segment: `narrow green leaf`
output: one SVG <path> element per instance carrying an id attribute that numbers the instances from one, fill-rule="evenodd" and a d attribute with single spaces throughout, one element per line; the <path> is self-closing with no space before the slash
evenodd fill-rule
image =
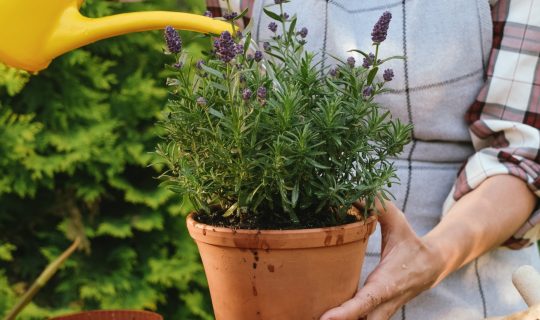
<path id="1" fill-rule="evenodd" d="M 378 63 L 379 65 L 384 63 L 390 60 L 399 59 L 405 60 L 407 58 L 404 56 L 395 55 L 397 56 L 392 56 L 384 59 L 379 63 Z"/>
<path id="2" fill-rule="evenodd" d="M 295 18 L 293 18 L 289 27 L 288 35 L 290 39 L 291 38 L 292 38 L 294 34 L 295 30 L 296 32 L 295 28 L 297 23 L 297 19 Z"/>
<path id="3" fill-rule="evenodd" d="M 248 12 L 248 9 L 250 8 L 247 8 L 243 10 L 238 16 L 233 19 L 233 21 L 239 20 L 240 19 L 244 17 Z"/>
<path id="4" fill-rule="evenodd" d="M 355 52 L 359 53 L 365 57 L 365 58 L 370 59 L 369 54 L 368 54 L 363 51 L 357 49 L 353 49 L 348 51 L 349 52 Z"/>
<path id="5" fill-rule="evenodd" d="M 224 119 L 225 117 L 223 113 L 213 108 L 209 108 L 208 110 L 210 114 L 211 114 L 221 119 Z"/>
<path id="6" fill-rule="evenodd" d="M 219 78 L 219 79 L 223 79 L 225 78 L 223 74 L 224 73 L 219 72 L 219 71 L 207 66 L 208 65 L 202 64 L 200 65 L 203 70 Z"/>
<path id="7" fill-rule="evenodd" d="M 291 201 L 293 209 L 295 206 L 296 208 L 297 201 L 298 203 L 299 195 L 299 180 L 297 180 L 293 188 L 292 192 Z"/>
<path id="8" fill-rule="evenodd" d="M 321 169 L 330 169 L 330 167 L 323 165 L 319 163 L 313 159 L 308 158 L 307 160 L 308 162 L 309 163 L 315 167 Z"/>
<path id="9" fill-rule="evenodd" d="M 265 8 L 263 8 L 264 13 L 271 18 L 275 20 L 280 22 L 282 21 L 282 17 L 279 15 Z"/>
<path id="10" fill-rule="evenodd" d="M 367 80 L 367 84 L 370 85 L 371 85 L 378 71 L 378 67 L 374 67 L 376 68 L 371 69 L 368 75 Z"/>
<path id="11" fill-rule="evenodd" d="M 228 93 L 228 92 L 227 88 L 223 85 L 222 84 L 211 81 L 210 80 L 210 85 L 215 88 L 224 92 Z"/>

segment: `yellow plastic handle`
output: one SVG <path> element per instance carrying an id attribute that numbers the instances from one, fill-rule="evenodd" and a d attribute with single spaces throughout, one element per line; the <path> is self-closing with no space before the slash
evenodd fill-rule
<path id="1" fill-rule="evenodd" d="M 99 40 L 123 34 L 164 28 L 165 26 L 170 25 L 178 29 L 206 33 L 218 34 L 226 30 L 232 32 L 232 26 L 228 23 L 197 15 L 177 12 L 139 12 L 122 14 L 94 19 L 82 16 L 78 11 L 83 0 L 0 0 L 0 61 L 11 66 L 31 71 L 38 71 L 46 68 L 53 59 L 60 55 L 69 51 Z"/>

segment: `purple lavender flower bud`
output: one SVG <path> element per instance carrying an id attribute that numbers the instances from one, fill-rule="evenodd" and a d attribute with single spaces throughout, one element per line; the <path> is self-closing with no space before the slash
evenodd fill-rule
<path id="1" fill-rule="evenodd" d="M 301 38 L 306 38 L 308 33 L 308 29 L 305 27 L 304 27 L 299 31 L 297 32 L 298 36 L 299 34 Z"/>
<path id="2" fill-rule="evenodd" d="M 366 86 L 363 90 L 363 96 L 368 97 L 370 97 L 372 95 L 373 91 L 373 87 L 370 85 L 371 86 Z"/>
<path id="3" fill-rule="evenodd" d="M 241 39 L 243 38 L 243 33 L 241 31 L 237 31 L 236 34 L 236 38 L 240 40 Z"/>
<path id="4" fill-rule="evenodd" d="M 263 48 L 265 51 L 269 51 L 271 50 L 271 46 L 269 42 L 264 42 L 263 44 Z"/>
<path id="5" fill-rule="evenodd" d="M 203 65 L 206 63 L 202 60 L 198 60 L 196 63 L 196 67 L 197 69 L 202 70 L 202 65 Z"/>
<path id="6" fill-rule="evenodd" d="M 332 77 L 336 77 L 338 74 L 338 69 L 336 68 L 331 68 L 329 71 L 329 75 Z"/>
<path id="7" fill-rule="evenodd" d="M 282 15 L 283 20 L 288 20 L 290 16 L 289 15 L 288 13 L 284 12 Z"/>
<path id="8" fill-rule="evenodd" d="M 227 41 L 232 40 L 232 36 L 229 31 L 225 31 L 223 32 L 222 32 L 220 36 L 220 40 L 225 41 Z"/>
<path id="9" fill-rule="evenodd" d="M 355 61 L 354 57 L 350 56 L 352 57 L 348 57 L 347 60 L 347 64 L 352 68 L 354 68 L 355 64 L 356 61 Z"/>
<path id="10" fill-rule="evenodd" d="M 236 47 L 236 52 L 239 56 L 240 55 L 244 53 L 244 46 L 241 44 L 237 44 Z"/>
<path id="11" fill-rule="evenodd" d="M 205 11 L 203 15 L 207 17 L 208 17 L 212 18 L 213 16 L 212 12 L 207 10 L 208 11 Z"/>
<path id="12" fill-rule="evenodd" d="M 237 45 L 232 38 L 231 34 L 227 31 L 223 31 L 220 36 L 214 43 L 215 52 L 219 59 L 226 63 L 234 59 L 237 54 Z"/>
<path id="13" fill-rule="evenodd" d="M 391 21 L 392 15 L 389 11 L 385 11 L 374 26 L 371 34 L 373 43 L 380 43 L 384 41 L 386 39 L 390 21 Z"/>
<path id="14" fill-rule="evenodd" d="M 278 26 L 275 22 L 271 22 L 268 26 L 268 29 L 273 32 L 275 33 L 277 30 Z"/>
<path id="15" fill-rule="evenodd" d="M 231 13 L 227 13 L 223 15 L 223 18 L 226 20 L 232 20 L 238 16 L 238 13 L 236 12 L 229 12 Z"/>
<path id="16" fill-rule="evenodd" d="M 250 99 L 252 95 L 252 91 L 248 88 L 247 88 L 243 90 L 242 95 L 243 100 L 247 100 L 246 101 Z"/>
<path id="17" fill-rule="evenodd" d="M 202 106 L 206 105 L 207 104 L 207 100 L 203 97 L 198 97 L 196 100 L 197 105 Z"/>
<path id="18" fill-rule="evenodd" d="M 372 65 L 375 58 L 375 55 L 373 53 L 369 53 L 369 57 L 365 57 L 363 58 L 363 62 L 362 66 L 367 69 L 368 68 Z"/>
<path id="19" fill-rule="evenodd" d="M 183 67 L 183 63 L 179 61 L 180 62 L 178 62 L 174 64 L 173 63 L 173 67 L 177 69 L 181 69 Z"/>
<path id="20" fill-rule="evenodd" d="M 391 82 L 394 77 L 394 73 L 392 69 L 385 69 L 383 73 L 383 77 L 384 81 L 389 82 L 390 80 Z"/>
<path id="21" fill-rule="evenodd" d="M 254 58 L 256 62 L 260 62 L 263 58 L 263 53 L 260 51 L 255 51 L 255 53 Z"/>
<path id="22" fill-rule="evenodd" d="M 171 53 L 178 53 L 181 51 L 182 47 L 182 42 L 178 33 L 172 26 L 167 26 L 164 32 L 164 36 L 168 50 Z"/>
<path id="23" fill-rule="evenodd" d="M 265 99 L 267 94 L 267 89 L 264 87 L 259 87 L 257 91 L 257 96 L 261 99 Z"/>

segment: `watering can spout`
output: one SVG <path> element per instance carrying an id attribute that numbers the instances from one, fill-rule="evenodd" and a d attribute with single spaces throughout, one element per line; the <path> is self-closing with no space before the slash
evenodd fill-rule
<path id="1" fill-rule="evenodd" d="M 47 67 L 51 60 L 64 53 L 99 40 L 128 33 L 159 29 L 169 25 L 178 29 L 206 33 L 213 33 L 218 34 L 225 30 L 232 31 L 232 26 L 228 23 L 197 15 L 177 12 L 167 12 L 163 11 L 126 13 L 100 18 L 88 18 L 81 15 L 79 11 L 82 0 L 56 0 L 52 1 L 34 0 L 0 0 L 0 57 L 0 61 L 12 66 L 30 71 L 38 71 Z"/>

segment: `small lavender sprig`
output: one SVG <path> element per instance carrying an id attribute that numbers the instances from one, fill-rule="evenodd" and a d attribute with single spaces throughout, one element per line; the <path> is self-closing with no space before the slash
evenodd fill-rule
<path id="1" fill-rule="evenodd" d="M 374 26 L 371 34 L 373 43 L 379 44 L 385 40 L 386 39 L 389 26 L 390 22 L 392 18 L 392 14 L 388 11 L 385 11 Z"/>
<path id="2" fill-rule="evenodd" d="M 231 35 L 227 30 L 221 33 L 219 38 L 214 41 L 214 46 L 215 52 L 219 59 L 226 63 L 234 59 L 237 54 L 239 50 L 237 45 L 234 41 Z"/>
<path id="3" fill-rule="evenodd" d="M 384 81 L 389 82 L 394 78 L 394 73 L 392 69 L 385 69 L 383 73 L 383 77 Z"/>
<path id="4" fill-rule="evenodd" d="M 168 51 L 171 53 L 176 54 L 180 53 L 180 52 L 182 48 L 182 42 L 178 33 L 172 26 L 167 26 L 164 31 L 164 36 Z"/>

